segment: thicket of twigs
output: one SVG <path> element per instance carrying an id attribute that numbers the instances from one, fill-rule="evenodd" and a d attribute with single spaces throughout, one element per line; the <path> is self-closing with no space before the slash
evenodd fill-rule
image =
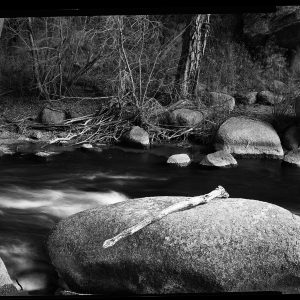
<path id="1" fill-rule="evenodd" d="M 66 140 L 73 140 L 78 143 L 87 142 L 107 142 L 118 140 L 124 130 L 133 124 L 143 126 L 149 133 L 152 141 L 162 141 L 183 140 L 192 135 L 201 136 L 202 140 L 209 142 L 221 122 L 229 116 L 227 112 L 220 110 L 212 114 L 195 128 L 167 126 L 161 122 L 162 116 L 172 109 L 172 105 L 179 99 L 174 89 L 174 81 L 180 56 L 182 35 L 187 25 L 184 16 L 141 16 L 50 17 L 9 19 L 5 24 L 0 60 L 1 70 L 1 83 L 3 92 L 17 91 L 21 94 L 34 94 L 47 103 L 58 103 L 67 99 L 80 100 L 99 99 L 99 110 L 94 114 L 68 120 L 63 124 L 71 129 Z M 208 38 L 206 52 L 201 62 L 200 81 L 206 85 L 207 90 L 232 93 L 242 91 L 256 91 L 268 88 L 268 83 L 276 79 L 286 82 L 292 78 L 287 71 L 284 55 L 272 47 L 264 50 L 267 60 L 253 59 L 244 44 L 235 40 L 231 30 L 230 17 L 212 16 L 210 33 Z M 189 100 L 195 104 L 195 108 L 201 109 L 202 95 L 190 95 Z M 274 114 L 280 110 L 277 105 Z"/>

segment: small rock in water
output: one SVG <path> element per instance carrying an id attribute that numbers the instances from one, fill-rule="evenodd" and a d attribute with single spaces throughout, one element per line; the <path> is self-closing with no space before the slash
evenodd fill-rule
<path id="1" fill-rule="evenodd" d="M 184 167 L 190 164 L 191 162 L 191 161 L 190 157 L 186 154 L 176 154 L 171 156 L 170 156 L 167 161 L 167 163 L 172 164 L 178 165 L 179 166 Z"/>
<path id="2" fill-rule="evenodd" d="M 93 145 L 88 143 L 84 143 L 86 144 L 82 144 L 81 147 L 83 149 L 93 149 Z"/>
<path id="3" fill-rule="evenodd" d="M 225 151 L 222 150 L 206 155 L 202 161 L 201 160 L 200 165 L 206 166 L 217 167 L 229 167 L 236 166 L 237 164 L 237 160 L 236 162 L 235 158 L 229 153 Z"/>
<path id="4" fill-rule="evenodd" d="M 150 144 L 149 138 L 149 134 L 142 128 L 138 126 L 133 126 L 130 130 L 123 135 L 122 139 L 124 143 L 129 145 L 132 146 L 145 148 L 149 148 Z"/>
<path id="5" fill-rule="evenodd" d="M 44 151 L 40 151 L 34 154 L 37 156 L 42 157 L 47 157 L 57 154 L 56 152 Z"/>

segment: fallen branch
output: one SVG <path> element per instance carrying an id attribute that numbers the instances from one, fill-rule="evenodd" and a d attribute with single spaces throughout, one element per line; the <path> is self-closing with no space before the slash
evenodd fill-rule
<path id="1" fill-rule="evenodd" d="M 216 189 L 209 193 L 204 195 L 192 197 L 187 200 L 177 203 L 166 208 L 159 212 L 156 216 L 152 217 L 152 216 L 147 218 L 139 223 L 121 232 L 121 233 L 114 237 L 105 241 L 103 244 L 103 248 L 108 248 L 112 246 L 120 240 L 140 230 L 150 224 L 161 219 L 167 215 L 176 212 L 188 209 L 208 202 L 215 198 L 228 198 L 229 194 L 226 191 L 222 186 L 218 186 Z"/>

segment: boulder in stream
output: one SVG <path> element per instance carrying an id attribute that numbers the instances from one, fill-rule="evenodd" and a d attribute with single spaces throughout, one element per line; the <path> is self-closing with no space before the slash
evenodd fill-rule
<path id="1" fill-rule="evenodd" d="M 224 150 L 240 157 L 259 157 L 263 156 L 273 158 L 283 158 L 283 151 L 280 139 L 277 133 L 270 123 L 259 120 L 253 119 L 246 117 L 231 117 L 220 126 L 215 139 L 215 150 Z"/>
<path id="2" fill-rule="evenodd" d="M 108 249 L 102 247 L 104 241 L 113 237 L 124 230 L 142 221 L 150 215 L 156 215 L 160 211 L 174 204 L 189 199 L 186 197 L 167 196 L 139 198 L 103 207 L 86 210 L 66 218 L 59 222 L 49 238 L 48 249 L 52 263 L 71 290 L 77 293 L 151 293 L 224 292 L 273 290 L 287 292 L 293 290 L 300 292 L 299 282 L 300 278 L 300 217 L 283 208 L 269 203 L 253 200 L 236 198 L 216 199 L 206 204 L 170 214 L 135 233 L 121 240 Z"/>
<path id="3" fill-rule="evenodd" d="M 206 155 L 200 163 L 200 165 L 204 166 L 213 167 L 224 167 L 222 168 L 237 166 L 237 162 L 233 156 L 229 153 L 225 151 L 222 150 L 212 153 Z"/>

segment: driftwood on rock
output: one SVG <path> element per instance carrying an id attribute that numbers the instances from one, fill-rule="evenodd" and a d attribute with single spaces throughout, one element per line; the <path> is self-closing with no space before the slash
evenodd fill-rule
<path id="1" fill-rule="evenodd" d="M 228 198 L 229 194 L 226 191 L 222 186 L 218 186 L 216 189 L 209 193 L 204 195 L 192 197 L 187 200 L 180 202 L 170 206 L 165 209 L 161 210 L 156 216 L 152 216 L 147 218 L 139 223 L 123 231 L 114 237 L 106 240 L 103 244 L 103 248 L 108 248 L 112 246 L 120 240 L 140 230 L 150 224 L 161 219 L 169 214 L 180 211 L 188 209 L 208 202 L 215 198 Z"/>

